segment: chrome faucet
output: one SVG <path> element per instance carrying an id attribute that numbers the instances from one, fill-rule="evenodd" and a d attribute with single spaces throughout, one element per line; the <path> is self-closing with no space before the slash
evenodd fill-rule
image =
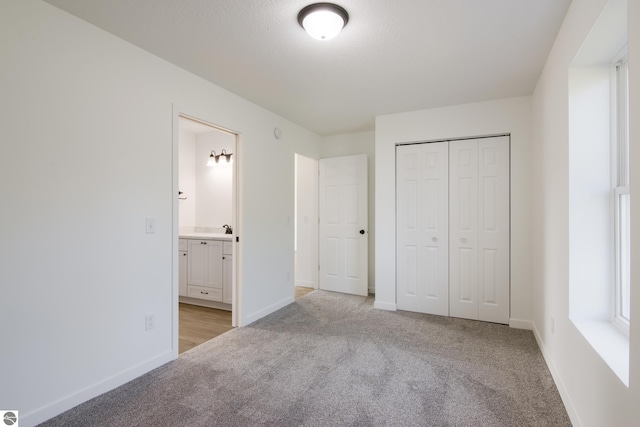
<path id="1" fill-rule="evenodd" d="M 225 234 L 232 234 L 232 227 L 226 224 L 221 227 L 225 228 Z"/>

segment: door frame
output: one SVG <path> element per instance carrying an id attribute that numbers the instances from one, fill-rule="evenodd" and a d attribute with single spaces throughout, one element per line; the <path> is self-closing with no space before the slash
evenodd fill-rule
<path id="1" fill-rule="evenodd" d="M 207 114 L 173 103 L 172 108 L 172 189 L 171 193 L 172 221 L 172 252 L 171 256 L 172 262 L 171 312 L 172 332 L 172 352 L 173 358 L 177 358 L 179 354 L 179 255 L 179 201 L 177 196 L 179 189 L 179 116 L 190 119 L 235 136 L 232 151 L 234 157 L 232 179 L 232 220 L 231 225 L 234 231 L 232 243 L 233 250 L 232 265 L 232 327 L 240 326 L 242 307 L 242 279 L 241 274 L 242 258 L 239 248 L 239 239 L 242 229 L 241 219 L 242 215 L 241 197 L 242 191 L 241 172 L 242 155 L 241 146 L 241 134 L 231 128 L 217 124 L 215 120 Z"/>

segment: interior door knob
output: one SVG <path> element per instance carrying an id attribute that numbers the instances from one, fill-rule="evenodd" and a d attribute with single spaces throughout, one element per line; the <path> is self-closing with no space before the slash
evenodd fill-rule
<path id="1" fill-rule="evenodd" d="M 365 234 L 365 229 L 364 231 L 363 229 L 358 232 L 363 235 Z"/>

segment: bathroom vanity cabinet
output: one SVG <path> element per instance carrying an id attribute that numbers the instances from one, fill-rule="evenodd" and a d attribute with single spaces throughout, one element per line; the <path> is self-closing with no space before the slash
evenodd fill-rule
<path id="1" fill-rule="evenodd" d="M 232 249 L 231 236 L 209 236 L 204 234 L 185 236 L 180 235 L 179 246 L 180 251 L 179 258 L 179 293 L 181 302 L 210 306 L 216 308 L 229 309 L 232 302 Z"/>

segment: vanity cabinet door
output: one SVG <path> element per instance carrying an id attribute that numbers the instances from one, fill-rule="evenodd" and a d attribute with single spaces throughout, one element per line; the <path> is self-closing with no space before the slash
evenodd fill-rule
<path id="1" fill-rule="evenodd" d="M 222 242 L 211 240 L 189 240 L 188 249 L 188 285 L 222 289 Z"/>

